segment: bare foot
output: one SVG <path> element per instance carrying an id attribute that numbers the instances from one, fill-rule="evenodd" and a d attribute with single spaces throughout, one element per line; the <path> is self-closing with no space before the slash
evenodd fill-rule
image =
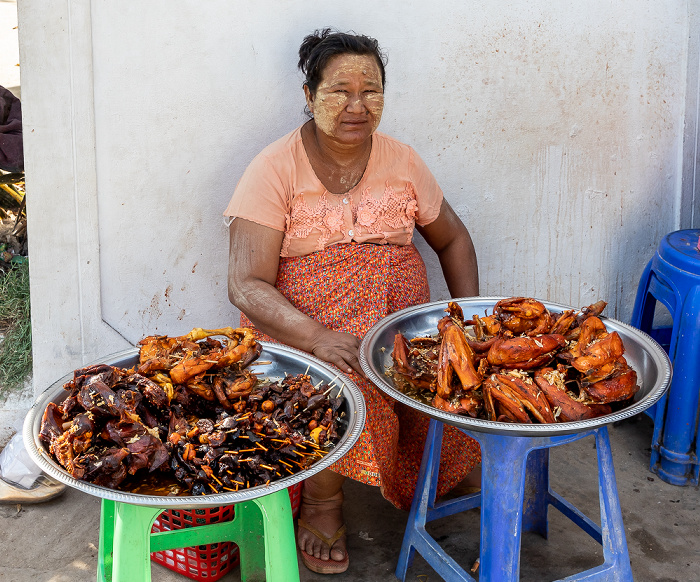
<path id="1" fill-rule="evenodd" d="M 342 506 L 344 498 L 342 488 L 338 493 L 326 499 L 321 500 L 310 497 L 305 494 L 302 497 L 299 520 L 316 529 L 327 538 L 332 539 L 344 524 Z M 336 561 L 344 561 L 346 554 L 346 538 L 344 534 L 333 544 L 331 548 L 313 533 L 304 527 L 300 526 L 297 532 L 297 546 L 308 554 L 325 561 L 331 560 Z"/>

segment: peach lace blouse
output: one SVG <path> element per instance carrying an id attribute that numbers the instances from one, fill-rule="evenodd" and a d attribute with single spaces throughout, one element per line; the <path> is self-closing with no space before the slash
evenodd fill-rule
<path id="1" fill-rule="evenodd" d="M 338 195 L 327 191 L 313 171 L 302 143 L 300 127 L 267 147 L 255 157 L 242 176 L 225 211 L 224 216 L 243 218 L 285 233 L 280 256 L 285 257 L 305 256 L 331 245 L 351 242 L 406 245 L 411 243 L 414 225 L 426 225 L 438 218 L 443 194 L 431 172 L 413 149 L 378 131 L 372 137 L 372 149 L 365 173 L 359 183 L 347 193 Z"/>

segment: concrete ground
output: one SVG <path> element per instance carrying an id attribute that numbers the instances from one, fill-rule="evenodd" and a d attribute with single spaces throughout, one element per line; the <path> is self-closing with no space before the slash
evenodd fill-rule
<path id="1" fill-rule="evenodd" d="M 698 489 L 694 487 L 678 487 L 666 484 L 648 470 L 652 424 L 645 414 L 610 427 L 610 436 L 632 570 L 636 581 L 649 582 L 695 581 L 700 579 L 700 520 Z M 99 500 L 77 490 L 70 490 L 55 501 L 33 506 L 0 506 L 0 582 L 86 582 L 95 580 L 99 529 Z M 345 574 L 332 577 L 338 582 L 361 581 L 392 581 L 408 513 L 396 509 L 383 499 L 377 489 L 350 481 L 346 486 L 348 539 L 351 566 Z M 550 539 L 531 534 L 523 535 L 521 557 L 521 580 L 536 582 L 559 579 L 603 563 L 601 547 L 554 509 L 550 509 Z M 593 439 L 588 438 L 552 449 L 550 473 L 553 488 L 599 523 L 596 458 Z M 429 524 L 430 532 L 462 567 L 471 568 L 478 556 L 479 538 L 479 511 L 473 510 Z M 441 578 L 417 555 L 406 579 L 427 582 Z M 155 582 L 181 581 L 188 579 L 154 563 L 151 573 Z M 310 572 L 299 563 L 301 582 L 328 579 Z M 233 582 L 240 579 L 237 570 L 223 577 L 221 582 Z"/>

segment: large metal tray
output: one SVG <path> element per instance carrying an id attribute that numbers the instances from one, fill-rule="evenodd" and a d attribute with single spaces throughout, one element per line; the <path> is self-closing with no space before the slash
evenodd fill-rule
<path id="1" fill-rule="evenodd" d="M 315 385 L 320 381 L 338 385 L 331 393 L 335 397 L 343 385 L 342 392 L 343 403 L 339 410 L 345 413 L 340 423 L 341 438 L 334 448 L 321 460 L 304 470 L 264 486 L 253 487 L 242 491 L 198 496 L 159 496 L 130 493 L 98 486 L 74 478 L 52 458 L 38 438 L 43 414 L 49 402 L 60 402 L 68 395 L 62 385 L 73 378 L 73 373 L 68 374 L 47 388 L 36 400 L 26 416 L 23 427 L 23 437 L 30 456 L 43 471 L 69 486 L 100 498 L 144 506 L 187 509 L 218 506 L 232 504 L 263 496 L 291 486 L 326 468 L 346 454 L 359 438 L 366 416 L 364 400 L 360 391 L 353 382 L 326 363 L 301 351 L 279 344 L 260 342 L 264 347 L 258 362 L 272 362 L 254 366 L 255 372 L 272 379 L 281 379 L 287 374 L 309 373 Z M 93 363 L 104 363 L 118 367 L 130 367 L 138 362 L 138 348 L 132 348 L 109 356 Z"/>
<path id="2" fill-rule="evenodd" d="M 617 331 L 623 340 L 627 362 L 637 372 L 640 388 L 630 406 L 611 414 L 587 420 L 552 424 L 518 424 L 476 419 L 442 411 L 409 397 L 396 388 L 392 380 L 384 374 L 392 364 L 391 354 L 396 333 L 401 332 L 408 338 L 431 335 L 437 332 L 437 323 L 445 314 L 448 301 L 438 301 L 401 310 L 379 321 L 365 336 L 360 346 L 360 363 L 367 376 L 384 392 L 393 398 L 436 419 L 453 426 L 466 430 L 518 436 L 551 436 L 581 432 L 621 420 L 638 414 L 657 402 L 671 383 L 671 365 L 667 355 L 657 342 L 646 334 L 617 320 L 601 317 L 609 331 Z M 504 296 L 454 299 L 463 309 L 465 318 L 477 315 L 492 314 L 494 305 Z M 559 312 L 573 308 L 554 303 L 541 301 L 552 312 Z"/>

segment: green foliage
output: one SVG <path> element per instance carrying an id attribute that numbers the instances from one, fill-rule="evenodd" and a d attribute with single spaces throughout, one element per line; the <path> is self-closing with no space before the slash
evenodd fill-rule
<path id="1" fill-rule="evenodd" d="M 14 390 L 22 388 L 32 369 L 31 334 L 30 303 L 29 270 L 28 261 L 14 264 L 9 271 L 0 277 L 0 334 L 4 335 L 4 339 L 0 343 L 0 390 Z"/>

